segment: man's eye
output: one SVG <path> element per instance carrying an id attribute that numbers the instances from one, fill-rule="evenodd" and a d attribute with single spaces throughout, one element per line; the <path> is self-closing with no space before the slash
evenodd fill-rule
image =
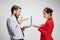
<path id="1" fill-rule="evenodd" d="M 44 14 L 45 14 L 45 13 L 44 12 Z"/>

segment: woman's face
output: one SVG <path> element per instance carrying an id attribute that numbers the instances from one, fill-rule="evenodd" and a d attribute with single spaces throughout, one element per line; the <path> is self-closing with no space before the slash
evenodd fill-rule
<path id="1" fill-rule="evenodd" d="M 49 14 L 44 11 L 43 12 L 43 17 L 45 18 L 47 18 L 51 15 Z"/>

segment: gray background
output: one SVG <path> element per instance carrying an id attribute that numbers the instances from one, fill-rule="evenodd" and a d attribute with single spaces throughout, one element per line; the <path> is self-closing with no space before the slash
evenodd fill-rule
<path id="1" fill-rule="evenodd" d="M 6 19 L 11 15 L 11 11 L 10 10 L 12 6 L 12 5 L 16 4 L 22 7 L 22 10 L 21 15 L 27 17 L 28 17 L 32 16 L 33 18 L 33 24 L 37 25 L 41 25 L 39 24 L 44 23 L 45 19 L 43 17 L 42 11 L 45 7 L 49 7 L 53 9 L 54 13 L 53 11 L 53 17 L 55 24 L 53 32 L 53 36 L 54 40 L 60 40 L 60 24 L 59 26 L 60 22 L 60 0 L 0 0 L 0 40 L 10 40 L 10 39 L 6 25 Z M 40 32 L 36 29 L 38 28 L 36 28 L 32 26 L 32 27 L 29 28 L 24 31 L 25 35 L 25 40 L 39 40 L 40 36 Z"/>

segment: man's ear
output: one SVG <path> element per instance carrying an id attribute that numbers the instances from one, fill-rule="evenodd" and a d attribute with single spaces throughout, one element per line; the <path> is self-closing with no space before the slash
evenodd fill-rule
<path id="1" fill-rule="evenodd" d="M 17 12 L 17 10 L 14 10 L 14 14 L 18 13 Z"/>

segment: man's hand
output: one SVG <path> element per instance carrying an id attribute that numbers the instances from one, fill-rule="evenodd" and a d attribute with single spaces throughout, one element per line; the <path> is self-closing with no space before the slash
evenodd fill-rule
<path id="1" fill-rule="evenodd" d="M 22 28 L 28 28 L 32 26 L 30 25 L 29 26 L 25 26 Z"/>
<path id="2" fill-rule="evenodd" d="M 23 32 L 25 29 L 25 28 L 21 28 Z"/>
<path id="3" fill-rule="evenodd" d="M 27 28 L 31 27 L 31 25 L 27 26 L 24 26 L 22 29 L 23 31 Z"/>
<path id="4" fill-rule="evenodd" d="M 30 18 L 25 18 L 21 17 L 19 24 L 21 24 L 25 21 L 29 19 Z"/>

